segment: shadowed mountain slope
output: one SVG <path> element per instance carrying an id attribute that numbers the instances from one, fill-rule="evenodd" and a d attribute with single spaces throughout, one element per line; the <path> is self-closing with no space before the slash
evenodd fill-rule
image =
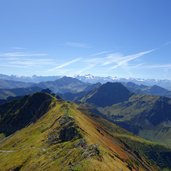
<path id="1" fill-rule="evenodd" d="M 41 93 L 37 93 L 30 96 L 26 96 L 18 100 L 15 100 L 11 102 L 0 105 L 0 132 L 2 132 L 7 135 L 8 135 L 15 132 L 15 131 L 25 127 L 26 126 L 31 123 L 36 121 L 38 119 L 45 113 L 48 111 L 49 107 L 50 103 L 51 105 L 52 98 L 49 94 Z"/>
<path id="2" fill-rule="evenodd" d="M 109 83 L 103 84 L 103 85 L 99 87 L 95 90 L 89 93 L 83 98 L 80 100 L 85 103 L 89 103 L 94 104 L 94 105 L 103 107 L 108 106 L 112 106 L 110 105 L 125 101 L 129 99 L 129 97 L 133 95 L 129 90 L 120 83 L 113 83 L 107 82 Z"/>

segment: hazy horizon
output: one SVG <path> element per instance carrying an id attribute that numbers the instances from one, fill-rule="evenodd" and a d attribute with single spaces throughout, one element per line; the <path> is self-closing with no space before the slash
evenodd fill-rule
<path id="1" fill-rule="evenodd" d="M 137 79 L 142 80 L 140 79 L 145 80 L 166 80 L 171 81 L 171 79 L 168 78 L 164 79 L 165 78 L 161 79 L 163 78 L 159 79 L 155 78 L 151 78 L 135 77 L 119 77 L 110 75 L 106 76 L 99 75 L 87 74 L 82 74 L 66 75 L 61 75 L 63 74 L 59 75 L 19 75 L 11 74 L 7 75 L 9 74 L 4 74 L 0 73 L 0 75 L 9 76 L 9 77 L 12 76 L 20 78 L 25 77 L 25 78 L 40 77 L 58 77 L 62 78 L 60 77 L 66 77 L 64 76 L 69 77 L 76 78 L 80 76 L 85 77 L 89 77 L 87 76 L 92 77 L 90 76 L 94 77 L 107 78 L 109 77 L 115 79 L 115 78 L 118 79 L 129 79 L 127 80 L 132 79 L 134 79 L 137 80 L 135 79 L 139 80 Z"/>

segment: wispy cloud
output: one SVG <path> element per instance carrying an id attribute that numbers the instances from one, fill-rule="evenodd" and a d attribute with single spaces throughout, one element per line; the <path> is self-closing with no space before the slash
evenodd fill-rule
<path id="1" fill-rule="evenodd" d="M 105 57 L 105 61 L 102 63 L 102 67 L 103 66 L 109 65 L 113 63 L 117 63 L 123 60 L 123 55 L 120 53 L 111 53 L 113 54 L 109 54 Z"/>
<path id="2" fill-rule="evenodd" d="M 152 49 L 152 50 L 145 51 L 133 54 L 128 55 L 124 55 L 120 53 L 109 53 L 104 55 L 106 56 L 96 57 L 96 55 L 93 59 L 92 57 L 85 60 L 83 61 L 87 64 L 86 65 L 85 69 L 81 69 L 84 70 L 89 69 L 95 67 L 102 67 L 107 69 L 108 70 L 112 70 L 118 67 L 122 67 L 129 66 L 129 63 L 134 61 L 139 58 L 143 57 L 143 56 L 153 52 L 156 49 Z M 133 67 L 131 68 L 140 66 L 140 64 L 135 65 L 137 66 L 130 66 Z"/>
<path id="3" fill-rule="evenodd" d="M 42 56 L 46 56 L 49 54 L 45 53 L 33 53 L 19 52 L 8 52 L 4 53 L 0 53 L 0 57 L 35 57 Z"/>
<path id="4" fill-rule="evenodd" d="M 10 58 L 10 61 L 8 58 L 5 60 L 3 60 L 3 63 L 2 61 L 0 66 L 5 67 L 5 66 L 7 67 L 14 68 L 12 67 L 18 68 L 16 67 L 20 68 L 22 67 L 23 68 L 30 68 L 37 67 L 52 66 L 54 65 L 54 60 L 52 59 L 28 59 Z"/>
<path id="5" fill-rule="evenodd" d="M 51 59 L 19 59 L 21 60 L 16 60 L 10 61 L 10 64 L 21 65 L 33 66 L 40 65 L 49 65 L 54 63 L 55 62 Z"/>
<path id="6" fill-rule="evenodd" d="M 59 59 L 51 57 L 46 53 L 33 52 L 24 52 L 24 50 L 19 51 L 19 50 L 11 52 L 0 53 L 0 67 L 9 68 L 23 68 L 28 69 L 28 71 L 34 68 L 35 69 L 43 71 L 47 73 L 47 74 L 51 73 L 52 75 L 56 70 L 58 73 L 65 74 L 75 74 L 94 73 L 92 72 L 100 73 L 104 74 L 113 73 L 113 71 L 119 72 L 120 71 L 128 74 L 130 77 L 134 70 L 134 73 L 137 69 L 141 69 L 146 68 L 147 70 L 154 69 L 165 69 L 170 71 L 171 67 L 171 64 L 152 64 L 146 63 L 145 58 L 140 60 L 136 59 L 142 58 L 146 55 L 147 55 L 155 51 L 156 51 L 156 49 L 153 49 L 149 50 L 136 53 L 125 55 L 121 53 L 112 53 L 112 51 L 103 51 L 91 54 L 87 56 L 80 57 L 74 58 L 68 61 L 62 62 L 64 63 L 59 63 Z M 158 47 L 157 50 L 159 49 Z M 74 64 L 73 66 L 71 65 Z"/>
<path id="7" fill-rule="evenodd" d="M 35 52 L 35 53 L 19 51 L 15 52 L 6 52 L 0 53 L 0 57 L 1 67 L 16 68 L 26 68 L 41 67 L 50 65 L 53 66 L 54 64 L 54 59 L 47 57 L 49 55 L 46 53 L 39 53 Z"/>
<path id="8" fill-rule="evenodd" d="M 110 53 L 110 51 L 103 51 L 95 53 L 94 53 L 88 56 L 90 57 L 97 56 Z"/>
<path id="9" fill-rule="evenodd" d="M 115 61 L 113 62 L 117 64 L 113 66 L 109 69 L 115 69 L 115 68 L 124 66 L 128 65 L 128 63 L 144 56 L 145 55 L 146 55 L 154 51 L 154 49 L 146 51 L 145 51 L 134 54 L 133 54 L 126 56 L 122 56 Z"/>
<path id="10" fill-rule="evenodd" d="M 18 68 L 29 69 L 30 67 L 26 65 L 22 65 L 10 64 L 0 64 L 0 67 L 11 68 L 9 69 L 14 68 Z"/>
<path id="11" fill-rule="evenodd" d="M 66 42 L 65 45 L 70 47 L 79 48 L 90 48 L 90 46 L 85 43 L 79 42 Z"/>
<path id="12" fill-rule="evenodd" d="M 74 59 L 73 59 L 62 64 L 57 66 L 58 67 L 55 67 L 49 70 L 49 71 L 53 71 L 64 68 L 68 66 L 81 60 L 83 58 L 76 58 Z"/>

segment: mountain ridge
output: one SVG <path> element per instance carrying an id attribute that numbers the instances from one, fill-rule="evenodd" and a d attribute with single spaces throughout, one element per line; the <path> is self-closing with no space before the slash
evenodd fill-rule
<path id="1" fill-rule="evenodd" d="M 80 110 L 78 105 L 60 100 L 50 95 L 44 94 L 43 96 L 48 97 L 53 100 L 50 104 L 51 108 L 42 115 L 39 119 L 23 128 L 22 128 L 0 142 L 0 168 L 3 170 L 56 170 L 93 170 L 122 170 L 126 171 L 133 170 L 131 171 L 140 170 L 140 171 L 147 170 L 155 171 L 166 168 L 170 168 L 171 164 L 169 164 L 169 155 L 171 155 L 171 150 L 168 149 L 162 146 L 157 145 L 135 136 L 122 129 L 108 121 L 98 117 L 94 117 L 92 114 L 88 114 L 85 109 Z M 138 144 L 142 144 L 140 148 L 134 148 L 135 146 L 140 147 Z M 35 95 L 37 96 L 43 95 L 39 93 Z M 149 154 L 153 154 L 151 158 Z"/>

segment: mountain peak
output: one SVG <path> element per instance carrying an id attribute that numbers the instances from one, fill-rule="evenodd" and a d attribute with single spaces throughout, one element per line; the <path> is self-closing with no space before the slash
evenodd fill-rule
<path id="1" fill-rule="evenodd" d="M 83 100 L 83 102 L 95 104 L 95 105 L 104 107 L 107 106 L 113 105 L 113 104 L 128 100 L 129 98 L 132 94 L 129 90 L 120 83 L 114 83 L 108 82 L 99 87 L 93 92 L 89 93 Z"/>

